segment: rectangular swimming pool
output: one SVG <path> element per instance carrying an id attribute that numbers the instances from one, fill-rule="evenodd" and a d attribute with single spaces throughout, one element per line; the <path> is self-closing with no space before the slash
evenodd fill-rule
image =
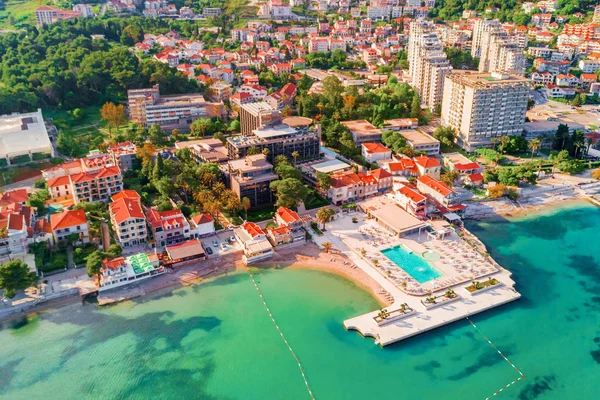
<path id="1" fill-rule="evenodd" d="M 401 246 L 396 246 L 392 248 L 382 250 L 381 253 L 405 271 L 419 283 L 424 283 L 442 276 L 442 274 L 430 264 L 418 255 L 409 252 Z"/>

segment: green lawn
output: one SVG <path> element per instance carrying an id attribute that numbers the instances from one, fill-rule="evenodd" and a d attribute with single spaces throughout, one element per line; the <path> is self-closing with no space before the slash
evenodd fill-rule
<path id="1" fill-rule="evenodd" d="M 305 202 L 305 207 L 308 211 L 309 210 L 322 207 L 330 204 L 330 201 L 328 199 L 324 198 L 318 193 L 314 192 L 308 196 Z"/>
<path id="2" fill-rule="evenodd" d="M 271 206 L 265 207 L 252 209 L 248 210 L 248 215 L 247 219 L 251 222 L 258 222 L 267 220 L 273 218 L 275 214 L 275 208 Z"/>
<path id="3" fill-rule="evenodd" d="M 4 10 L 0 11 L 0 29 L 13 30 L 23 28 L 24 25 L 36 26 L 35 11 L 36 8 L 47 5 L 54 6 L 53 2 L 50 0 L 8 0 L 4 2 Z"/>

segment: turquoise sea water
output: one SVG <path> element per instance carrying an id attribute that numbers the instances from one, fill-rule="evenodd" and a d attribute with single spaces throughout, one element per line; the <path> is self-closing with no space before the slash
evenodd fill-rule
<path id="1" fill-rule="evenodd" d="M 381 253 L 397 265 L 399 266 L 411 276 L 419 283 L 424 283 L 433 279 L 440 277 L 441 273 L 426 261 L 422 257 L 407 251 L 401 246 L 396 246 L 391 248 L 382 250 Z"/>
<path id="2" fill-rule="evenodd" d="M 73 305 L 41 314 L 26 324 L 0 329 L 0 399 L 184 399 L 309 399 L 294 360 L 272 325 L 247 275 L 242 273 L 190 288 L 101 309 L 91 305 Z M 516 221 L 491 221 L 468 226 L 487 243 L 497 260 L 512 270 L 523 299 L 472 319 L 479 327 L 528 377 L 500 394 L 497 399 L 527 400 L 532 399 L 575 400 L 598 398 L 600 377 L 600 265 L 599 246 L 600 210 L 587 205 Z M 518 376 L 465 320 L 383 349 L 354 332 L 344 331 L 342 320 L 378 307 L 368 294 L 342 278 L 315 271 L 271 270 L 258 272 L 255 277 L 277 321 L 301 360 L 316 399 L 484 399 Z"/>

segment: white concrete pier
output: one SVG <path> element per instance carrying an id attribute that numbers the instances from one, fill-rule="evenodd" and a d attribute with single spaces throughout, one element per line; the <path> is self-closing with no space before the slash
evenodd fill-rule
<path id="1" fill-rule="evenodd" d="M 405 303 L 416 312 L 404 318 L 379 326 L 373 318 L 380 310 L 375 310 L 369 313 L 346 320 L 344 324 L 346 329 L 359 331 L 364 337 L 373 337 L 377 343 L 383 346 L 391 344 L 485 311 L 518 299 L 522 296 L 514 288 L 515 283 L 511 278 L 511 272 L 499 266 L 496 272 L 489 275 L 502 283 L 473 295 L 465 289 L 471 282 L 465 282 L 450 286 L 461 298 L 457 300 L 428 310 L 421 302 L 428 295 L 416 295 L 407 293 L 380 270 L 361 256 L 360 251 L 363 244 L 358 242 L 360 238 L 357 233 L 361 224 L 366 223 L 360 213 L 345 216 L 327 224 L 327 230 L 322 237 L 313 237 L 316 243 L 331 242 L 334 248 L 342 252 L 354 262 L 356 266 L 360 268 L 379 283 L 394 299 L 393 304 L 385 308 L 390 311 L 395 310 Z M 352 217 L 358 217 L 358 223 L 351 223 Z M 434 293 L 440 296 L 443 292 Z"/>

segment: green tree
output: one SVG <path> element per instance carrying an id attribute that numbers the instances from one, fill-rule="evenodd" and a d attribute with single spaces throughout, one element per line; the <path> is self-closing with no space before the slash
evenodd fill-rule
<path id="1" fill-rule="evenodd" d="M 247 149 L 246 154 L 248 156 L 259 154 L 261 152 L 259 148 L 254 146 L 252 146 Z"/>
<path id="2" fill-rule="evenodd" d="M 536 151 L 540 148 L 541 144 L 541 142 L 539 139 L 535 138 L 530 140 L 529 139 L 528 146 L 532 153 L 531 154 L 531 158 L 533 158 Z"/>
<path id="3" fill-rule="evenodd" d="M 270 183 L 270 188 L 274 191 L 277 198 L 276 206 L 280 206 L 290 208 L 296 208 L 300 202 L 306 200 L 308 193 L 308 189 L 300 180 L 292 178 L 288 178 L 286 179 L 274 181 Z"/>
<path id="4" fill-rule="evenodd" d="M 36 274 L 30 271 L 27 264 L 18 259 L 16 259 L 0 265 L 0 289 L 4 289 L 4 295 L 8 298 L 13 298 L 18 290 L 23 290 L 36 284 L 38 279 Z"/>
<path id="5" fill-rule="evenodd" d="M 325 227 L 326 223 L 330 222 L 334 215 L 335 215 L 335 211 L 329 208 L 321 208 L 316 212 L 317 221 L 322 224 L 323 230 L 325 230 Z"/>
<path id="6" fill-rule="evenodd" d="M 102 265 L 102 260 L 107 257 L 102 251 L 96 250 L 89 255 L 86 262 L 86 270 L 89 277 L 96 276 L 98 285 L 99 287 L 100 281 L 100 273 Z"/>
<path id="7" fill-rule="evenodd" d="M 302 175 L 299 169 L 297 169 L 294 167 L 286 163 L 281 163 L 275 168 L 275 172 L 279 175 L 280 179 L 284 179 L 291 178 L 295 179 L 300 180 L 302 179 Z"/>
<path id="8" fill-rule="evenodd" d="M 454 186 L 454 182 L 459 178 L 459 175 L 457 171 L 453 170 L 452 171 L 448 171 L 445 173 L 441 174 L 440 179 L 441 181 L 451 188 Z"/>
<path id="9" fill-rule="evenodd" d="M 240 126 L 240 121 L 236 120 L 232 120 L 229 126 L 229 131 L 234 132 L 240 132 L 241 124 Z"/>
<path id="10" fill-rule="evenodd" d="M 213 137 L 219 140 L 224 144 L 226 143 L 226 139 L 223 133 L 221 132 L 216 132 Z"/>
<path id="11" fill-rule="evenodd" d="M 420 97 L 416 94 L 414 94 L 411 105 L 411 110 L 410 114 L 411 118 L 417 118 L 420 116 L 421 108 L 421 101 Z"/>
<path id="12" fill-rule="evenodd" d="M 456 138 L 456 131 L 451 127 L 443 127 L 439 126 L 441 127 L 436 128 L 433 133 L 433 137 L 440 141 L 443 144 L 447 146 L 453 146 Z"/>
<path id="13" fill-rule="evenodd" d="M 322 190 L 327 191 L 330 189 L 331 185 L 331 177 L 329 174 L 317 171 L 316 176 L 319 186 Z"/>
<path id="14" fill-rule="evenodd" d="M 166 141 L 165 134 L 160 125 L 158 124 L 153 124 L 148 131 L 148 137 L 149 141 L 157 147 L 161 147 L 165 145 Z"/>

